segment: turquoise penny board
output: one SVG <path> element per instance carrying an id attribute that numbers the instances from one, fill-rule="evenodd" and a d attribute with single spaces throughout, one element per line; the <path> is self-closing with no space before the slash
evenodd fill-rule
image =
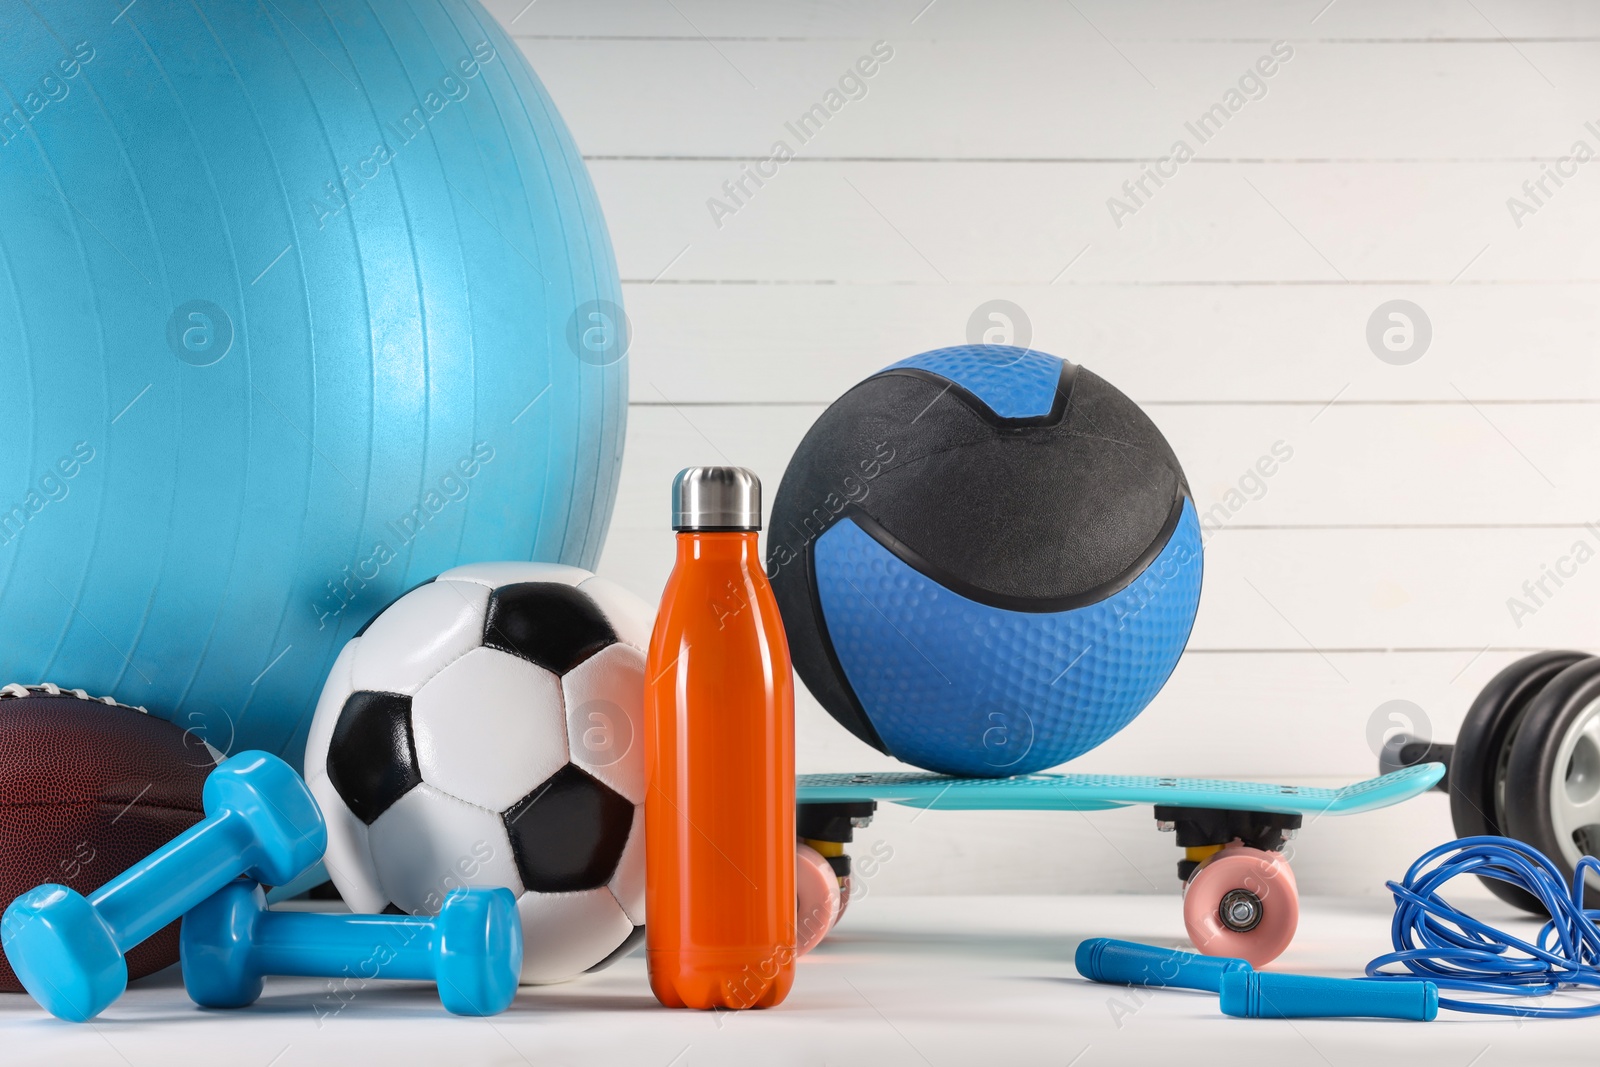
<path id="1" fill-rule="evenodd" d="M 996 779 L 961 778 L 916 772 L 881 772 L 854 774 L 810 774 L 797 777 L 797 803 L 883 801 L 919 808 L 950 810 L 1101 810 L 1134 805 L 1155 805 L 1317 815 L 1359 813 L 1389 806 L 1424 793 L 1443 777 L 1446 765 L 1429 762 L 1335 789 L 1207 779 L 1068 774 L 1038 774 Z"/>

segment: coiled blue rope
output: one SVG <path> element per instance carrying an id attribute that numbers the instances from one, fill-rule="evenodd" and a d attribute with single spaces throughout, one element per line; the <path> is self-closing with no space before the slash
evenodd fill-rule
<path id="1" fill-rule="evenodd" d="M 1600 860 L 1582 857 L 1569 885 L 1551 859 L 1522 842 L 1495 836 L 1467 837 L 1432 849 L 1411 865 L 1402 882 L 1387 881 L 1396 903 L 1391 933 L 1395 951 L 1374 958 L 1365 968 L 1373 978 L 1424 978 L 1447 990 L 1526 997 L 1546 996 L 1568 987 L 1600 987 L 1600 910 L 1583 909 L 1585 872 L 1600 874 Z M 1441 886 L 1462 874 L 1492 878 L 1523 889 L 1539 899 L 1551 916 L 1531 944 L 1459 911 L 1438 894 Z M 1524 1005 L 1440 997 L 1439 1006 L 1458 1011 L 1521 1017 L 1579 1018 L 1600 1015 L 1600 1003 L 1565 1007 Z M 1384 969 L 1403 966 L 1404 972 Z"/>

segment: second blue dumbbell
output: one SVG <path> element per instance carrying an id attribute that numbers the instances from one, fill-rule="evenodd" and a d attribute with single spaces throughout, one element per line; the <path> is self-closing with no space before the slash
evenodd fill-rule
<path id="1" fill-rule="evenodd" d="M 522 931 L 513 893 L 507 889 L 457 889 L 447 897 L 437 918 L 268 911 L 262 889 L 246 879 L 232 883 L 185 915 L 179 944 L 185 988 L 195 1003 L 212 1008 L 241 1008 L 256 1002 L 263 990 L 263 975 L 325 977 L 357 981 L 403 979 L 435 982 L 444 1008 L 457 1015 L 484 1016 L 505 1011 L 516 994 L 522 962 Z"/>

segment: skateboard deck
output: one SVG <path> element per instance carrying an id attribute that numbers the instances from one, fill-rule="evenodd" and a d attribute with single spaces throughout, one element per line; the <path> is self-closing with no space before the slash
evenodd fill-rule
<path id="1" fill-rule="evenodd" d="M 1338 788 L 1321 788 L 1210 779 L 1071 774 L 1039 774 L 993 779 L 962 778 L 917 772 L 876 772 L 856 774 L 808 774 L 797 777 L 797 800 L 799 804 L 868 801 L 884 801 L 917 808 L 949 810 L 1104 810 L 1138 804 L 1306 815 L 1349 814 L 1385 808 L 1425 792 L 1441 779 L 1446 769 L 1442 763 L 1425 763 Z"/>

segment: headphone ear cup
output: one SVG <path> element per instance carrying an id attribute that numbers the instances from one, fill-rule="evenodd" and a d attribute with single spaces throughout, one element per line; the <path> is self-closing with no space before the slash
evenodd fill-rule
<path id="1" fill-rule="evenodd" d="M 1568 667 L 1547 683 L 1528 705 L 1512 741 L 1505 776 L 1503 816 L 1508 835 L 1544 852 L 1570 880 L 1582 855 L 1600 853 L 1600 657 L 1590 657 Z"/>
<path id="2" fill-rule="evenodd" d="M 1506 773 L 1515 736 L 1530 705 L 1551 681 L 1568 668 L 1591 658 L 1585 653 L 1567 650 L 1539 652 L 1519 659 L 1496 674 L 1478 694 L 1462 723 L 1451 759 L 1449 791 L 1453 827 L 1458 837 L 1489 836 L 1516 836 L 1504 824 Z M 1499 898 L 1535 915 L 1544 915 L 1544 908 L 1535 897 L 1523 890 L 1493 879 L 1482 879 L 1488 888 Z"/>

